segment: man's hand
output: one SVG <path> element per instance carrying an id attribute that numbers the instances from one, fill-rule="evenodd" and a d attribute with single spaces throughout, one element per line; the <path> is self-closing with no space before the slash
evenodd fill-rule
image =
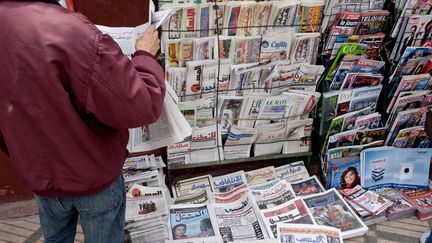
<path id="1" fill-rule="evenodd" d="M 158 31 L 152 26 L 150 26 L 144 34 L 136 41 L 135 48 L 137 50 L 143 50 L 148 52 L 155 56 L 158 51 L 160 47 L 160 41 L 158 37 Z"/>

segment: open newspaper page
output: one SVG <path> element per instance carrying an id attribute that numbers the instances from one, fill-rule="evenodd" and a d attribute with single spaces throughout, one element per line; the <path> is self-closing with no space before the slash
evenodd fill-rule
<path id="1" fill-rule="evenodd" d="M 301 181 L 292 182 L 291 185 L 297 197 L 298 196 L 303 196 L 320 193 L 325 191 L 323 187 L 315 175 L 311 177 Z"/>
<path id="2" fill-rule="evenodd" d="M 244 195 L 241 199 L 231 203 L 223 204 L 213 204 L 215 214 L 219 228 L 220 233 L 224 241 L 244 241 L 264 239 L 268 238 L 267 233 L 260 221 L 259 209 L 257 207 L 253 199 L 248 195 Z"/>
<path id="3" fill-rule="evenodd" d="M 278 243 L 293 242 L 305 242 L 328 243 L 339 243 L 343 242 L 340 229 L 335 228 L 333 227 L 302 224 L 284 224 L 282 223 L 277 225 L 277 233 Z"/>
<path id="4" fill-rule="evenodd" d="M 178 98 L 170 86 L 166 81 L 167 90 L 164 100 L 164 108 L 159 118 L 155 123 L 137 128 L 131 129 L 130 130 L 129 148 L 130 152 L 137 152 L 148 151 L 167 146 L 181 141 L 192 134 L 192 129 L 182 113 L 180 111 L 176 103 Z"/>
<path id="5" fill-rule="evenodd" d="M 203 162 L 223 160 L 222 142 L 221 135 L 218 131 L 217 127 L 214 125 L 199 128 L 195 128 L 192 133 L 191 144 L 191 162 L 198 163 Z"/>
<path id="6" fill-rule="evenodd" d="M 252 186 L 260 184 L 276 179 L 277 177 L 275 169 L 273 166 L 270 166 L 262 168 L 246 172 L 245 174 L 246 176 L 248 186 Z"/>
<path id="7" fill-rule="evenodd" d="M 311 213 L 304 202 L 301 198 L 297 198 L 290 201 L 284 203 L 280 205 L 269 209 L 261 210 L 261 214 L 269 234 L 271 238 L 277 238 L 277 223 L 284 223 L 315 224 L 314 220 Z"/>
<path id="8" fill-rule="evenodd" d="M 212 236 L 214 237 L 198 238 L 189 239 L 173 240 L 165 240 L 165 243 L 222 243 L 224 242 L 221 237 L 217 236 Z"/>
<path id="9" fill-rule="evenodd" d="M 258 156 L 270 154 L 280 154 L 283 148 L 283 147 L 286 129 L 286 123 L 280 122 L 282 123 L 277 123 L 261 125 L 258 129 L 259 133 L 254 146 L 254 156 Z"/>
<path id="10" fill-rule="evenodd" d="M 172 188 L 173 194 L 175 198 L 193 194 L 199 191 L 203 191 L 207 189 L 207 188 L 211 190 L 212 179 L 211 175 L 205 175 L 201 176 L 188 179 L 178 181 L 174 184 Z"/>
<path id="11" fill-rule="evenodd" d="M 232 173 L 221 176 L 215 177 L 212 178 L 212 184 L 213 192 L 216 193 L 221 193 L 228 192 L 234 189 L 239 186 L 243 185 L 243 184 L 247 185 L 247 180 L 244 171 L 240 171 Z"/>
<path id="12" fill-rule="evenodd" d="M 224 145 L 223 152 L 224 150 L 224 159 L 229 159 L 250 158 L 250 151 L 252 146 L 255 141 L 258 134 L 258 130 L 253 128 L 248 128 L 240 127 L 235 125 L 230 128 L 227 139 Z"/>
<path id="13" fill-rule="evenodd" d="M 327 191 L 319 194 L 304 197 L 303 199 L 310 210 L 317 224 L 327 226 L 338 228 L 341 230 L 343 239 L 364 235 L 368 230 L 368 228 L 361 220 L 352 210 L 348 205 L 343 199 L 341 195 L 334 189 L 331 189 Z"/>
<path id="14" fill-rule="evenodd" d="M 309 178 L 310 178 L 310 176 L 305 166 L 303 161 L 297 161 L 299 162 L 295 162 L 275 168 L 277 175 L 277 177 L 288 182 L 289 183 L 303 180 Z"/>
<path id="15" fill-rule="evenodd" d="M 286 181 L 282 180 L 277 183 L 271 187 L 267 189 L 257 190 L 250 190 L 252 196 L 256 202 L 260 210 L 272 208 L 282 204 L 294 198 L 295 198 L 295 194 L 290 185 Z"/>
<path id="16" fill-rule="evenodd" d="M 209 203 L 212 199 L 212 194 L 209 188 L 204 189 L 206 190 L 199 190 L 192 194 L 190 194 L 175 198 L 174 203 L 175 204 L 202 204 Z"/>
<path id="17" fill-rule="evenodd" d="M 198 204 L 196 205 L 172 205 L 169 210 L 170 218 L 170 225 L 171 235 L 170 239 L 177 240 L 193 238 L 203 238 L 208 237 L 219 236 L 218 228 L 211 207 L 207 204 Z"/>

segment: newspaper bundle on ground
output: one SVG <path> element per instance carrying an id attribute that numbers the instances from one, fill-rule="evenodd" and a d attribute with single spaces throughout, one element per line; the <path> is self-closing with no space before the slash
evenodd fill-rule
<path id="1" fill-rule="evenodd" d="M 287 243 L 285 242 L 294 243 L 312 242 L 319 243 L 342 243 L 341 230 L 333 227 L 302 224 L 294 224 L 278 223 L 277 226 L 277 233 L 278 243 Z"/>
<path id="2" fill-rule="evenodd" d="M 207 189 L 212 190 L 212 176 L 210 175 L 205 175 L 197 177 L 196 177 L 177 181 L 177 182 L 173 184 L 172 188 L 173 194 L 175 198 L 189 195 L 194 194 L 201 191 L 205 191 Z"/>
<path id="3" fill-rule="evenodd" d="M 296 196 L 306 196 L 308 195 L 320 193 L 325 191 L 325 190 L 315 175 L 311 177 L 300 181 L 292 182 L 291 184 Z"/>
<path id="4" fill-rule="evenodd" d="M 178 99 L 166 81 L 166 94 L 164 100 L 164 108 L 159 118 L 155 123 L 138 128 L 130 129 L 129 143 L 128 148 L 130 152 L 137 152 L 148 151 L 167 146 L 184 140 L 184 139 L 192 134 L 192 129 L 182 113 L 180 111 L 175 103 Z"/>
<path id="5" fill-rule="evenodd" d="M 383 187 L 385 188 L 378 188 L 371 191 L 373 191 L 383 197 L 392 202 L 393 202 L 392 206 L 387 209 L 386 215 L 389 220 L 396 220 L 409 217 L 414 216 L 416 212 L 416 208 L 402 196 L 398 190 L 393 188 L 389 188 Z"/>
<path id="6" fill-rule="evenodd" d="M 276 169 L 277 176 L 279 179 L 287 181 L 289 183 L 304 180 L 310 177 L 308 172 L 305 166 L 303 161 L 298 161 L 289 164 L 274 168 Z"/>
<path id="7" fill-rule="evenodd" d="M 286 181 L 282 180 L 268 188 L 259 190 L 251 189 L 250 190 L 252 197 L 256 202 L 260 210 L 272 208 L 276 206 L 280 205 L 294 198 L 295 198 L 295 194 L 290 185 Z"/>
<path id="8" fill-rule="evenodd" d="M 261 210 L 261 213 L 264 223 L 271 238 L 277 238 L 277 223 L 287 223 L 312 224 L 316 224 L 309 210 L 306 206 L 304 202 L 301 198 L 296 198 L 282 204 L 278 206 L 268 209 Z"/>
<path id="9" fill-rule="evenodd" d="M 387 210 L 393 203 L 385 198 L 376 193 L 372 191 L 366 190 L 359 185 L 355 187 L 350 189 L 344 189 L 340 190 L 341 194 L 343 195 L 350 201 L 365 209 L 374 215 L 379 215 Z"/>
<path id="10" fill-rule="evenodd" d="M 428 189 L 429 179 L 429 174 L 430 162 L 432 158 L 432 149 L 399 148 L 387 147 L 379 147 L 363 150 L 361 156 L 361 185 L 366 188 L 392 187 L 419 188 Z"/>
<path id="11" fill-rule="evenodd" d="M 212 178 L 212 188 L 214 193 L 221 193 L 228 192 L 234 189 L 239 186 L 243 185 L 243 184 L 247 185 L 247 180 L 244 171 L 239 171 L 233 173 L 221 176 L 215 177 Z"/>
<path id="12" fill-rule="evenodd" d="M 364 235 L 368 230 L 368 228 L 361 220 L 351 209 L 338 192 L 334 188 L 327 191 L 319 194 L 317 194 L 308 196 L 303 198 L 307 206 L 310 210 L 316 223 L 320 225 L 328 226 L 338 228 L 341 230 L 343 239 Z"/>
<path id="13" fill-rule="evenodd" d="M 168 229 L 166 224 L 168 211 L 167 200 L 163 187 L 146 187 L 134 184 L 129 189 L 126 195 L 126 224 L 125 229 L 126 233 L 132 242 L 162 242 L 169 238 Z"/>
<path id="14" fill-rule="evenodd" d="M 216 221 L 211 208 L 208 204 L 184 205 L 171 205 L 169 212 L 170 220 L 169 218 L 170 230 L 170 239 L 175 240 L 211 237 L 215 236 L 219 236 L 219 233 Z"/>

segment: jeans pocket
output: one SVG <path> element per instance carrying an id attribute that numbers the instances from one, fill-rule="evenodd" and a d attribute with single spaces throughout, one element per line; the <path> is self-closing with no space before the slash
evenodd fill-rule
<path id="1" fill-rule="evenodd" d="M 94 216 L 108 212 L 119 205 L 125 197 L 123 178 L 121 174 L 117 179 L 113 184 L 113 185 L 98 193 L 94 195 L 88 196 L 79 197 L 75 198 L 75 204 L 81 216 Z"/>

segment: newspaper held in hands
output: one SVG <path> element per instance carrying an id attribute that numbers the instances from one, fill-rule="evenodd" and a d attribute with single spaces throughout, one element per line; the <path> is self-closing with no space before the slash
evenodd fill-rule
<path id="1" fill-rule="evenodd" d="M 170 220 L 169 218 L 171 236 L 170 239 L 175 240 L 179 240 L 192 238 L 203 238 L 208 237 L 219 236 L 216 220 L 215 222 L 213 212 L 209 204 L 198 204 L 196 205 L 172 205 L 169 210 Z"/>
<path id="2" fill-rule="evenodd" d="M 228 192 L 234 189 L 239 186 L 244 185 L 242 184 L 247 185 L 247 180 L 244 171 L 240 171 L 229 174 L 223 175 L 224 176 L 213 177 L 212 180 L 212 188 L 214 193 L 223 193 Z"/>
<path id="3" fill-rule="evenodd" d="M 290 201 L 284 203 L 280 205 L 269 209 L 261 210 L 261 214 L 267 229 L 271 238 L 277 238 L 277 223 L 288 223 L 311 224 L 315 224 L 314 220 L 311 213 L 305 203 L 301 198 L 297 198 Z"/>
<path id="4" fill-rule="evenodd" d="M 164 99 L 164 107 L 159 119 L 155 123 L 141 127 L 128 130 L 130 134 L 128 149 L 129 147 L 129 152 L 140 152 L 153 150 L 183 141 L 184 139 L 192 134 L 192 129 L 183 115 L 178 108 L 176 103 L 178 98 L 170 86 L 166 81 L 167 92 Z"/>
<path id="5" fill-rule="evenodd" d="M 287 242 L 294 243 L 308 242 L 327 243 L 342 243 L 341 230 L 333 227 L 302 224 L 289 224 L 281 223 L 277 225 L 277 233 L 278 243 L 283 243 Z"/>
<path id="6" fill-rule="evenodd" d="M 295 198 L 295 194 L 290 185 L 284 180 L 280 180 L 279 182 L 275 184 L 271 187 L 267 189 L 257 190 L 250 190 L 252 196 L 256 202 L 260 210 L 273 208 Z"/>
<path id="7" fill-rule="evenodd" d="M 259 210 L 251 197 L 246 194 L 241 199 L 231 203 L 221 204 L 213 204 L 215 214 L 219 228 L 220 233 L 224 241 L 244 241 L 266 239 L 267 238 L 267 233 L 260 220 Z"/>

